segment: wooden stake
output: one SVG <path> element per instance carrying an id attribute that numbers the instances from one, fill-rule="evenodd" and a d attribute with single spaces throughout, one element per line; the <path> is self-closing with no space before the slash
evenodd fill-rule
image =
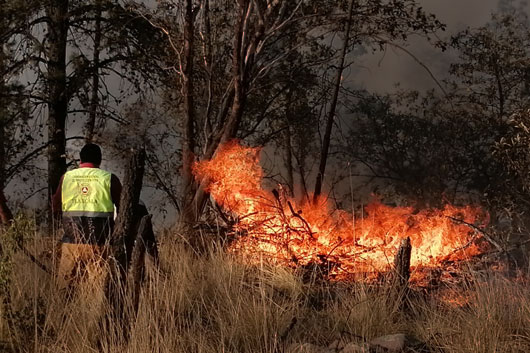
<path id="1" fill-rule="evenodd" d="M 403 310 L 408 291 L 408 284 L 410 277 L 410 263 L 412 246 L 409 237 L 402 240 L 394 261 L 395 272 L 394 289 L 396 290 L 397 296 L 396 300 L 399 308 Z"/>

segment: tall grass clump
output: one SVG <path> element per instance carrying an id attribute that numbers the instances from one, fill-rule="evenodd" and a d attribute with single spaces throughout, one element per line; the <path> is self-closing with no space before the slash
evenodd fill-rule
<path id="1" fill-rule="evenodd" d="M 431 341 L 444 352 L 481 353 L 506 352 L 530 352 L 530 289 L 528 281 L 509 279 L 499 275 L 493 274 L 484 278 L 477 275 L 472 283 L 463 288 L 452 288 L 454 296 L 461 298 L 464 292 L 465 300 L 459 305 L 449 305 L 431 299 L 422 304 L 419 315 L 415 319 L 415 330 L 418 336 Z"/>
<path id="2" fill-rule="evenodd" d="M 268 265 L 264 261 L 257 265 L 244 264 L 216 243 L 204 254 L 198 255 L 170 236 L 162 234 L 160 241 L 160 269 L 155 268 L 148 260 L 146 278 L 142 287 L 137 313 L 133 309 L 132 299 L 127 294 L 122 302 L 123 315 L 117 317 L 115 308 L 104 299 L 104 282 L 79 281 L 75 294 L 70 296 L 56 289 L 53 276 L 41 270 L 14 248 L 9 258 L 8 271 L 2 272 L 7 290 L 3 292 L 0 332 L 1 349 L 8 352 L 68 352 L 72 353 L 105 352 L 113 353 L 178 352 L 202 352 L 275 353 L 292 351 L 292 347 L 305 343 L 326 346 L 335 341 L 363 343 L 381 335 L 404 333 L 421 343 L 425 352 L 530 352 L 530 296 L 527 282 L 507 279 L 499 275 L 476 275 L 467 284 L 443 288 L 447 292 L 466 297 L 465 301 L 454 304 L 443 299 L 436 293 L 413 292 L 407 311 L 400 310 L 388 285 L 332 282 L 327 280 L 315 269 L 292 269 Z M 35 240 L 26 245 L 36 255 L 49 253 L 55 246 L 54 241 L 33 235 Z M 55 256 L 49 256 L 47 264 L 53 270 Z"/>

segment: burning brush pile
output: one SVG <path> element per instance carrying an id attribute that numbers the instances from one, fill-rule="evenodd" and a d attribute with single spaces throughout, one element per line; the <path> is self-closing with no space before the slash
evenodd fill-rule
<path id="1" fill-rule="evenodd" d="M 435 268 L 444 263 L 466 259 L 481 253 L 480 233 L 474 224 L 481 222 L 478 226 L 484 226 L 487 221 L 485 213 L 477 207 L 456 207 L 448 204 L 442 209 L 430 209 L 417 212 L 411 207 L 390 207 L 376 201 L 365 207 L 362 218 L 342 210 L 334 209 L 326 198 L 320 198 L 317 203 L 309 202 L 300 203 L 281 192 L 264 190 L 261 186 L 263 175 L 259 162 L 259 149 L 241 146 L 238 142 L 230 142 L 223 146 L 213 160 L 196 163 L 193 171 L 198 179 L 207 180 L 207 190 L 222 208 L 237 218 L 233 240 L 229 249 L 253 264 L 262 261 L 294 267 L 316 264 L 327 265 L 329 278 L 345 279 L 364 274 L 384 273 L 390 268 L 402 239 L 409 237 L 412 245 L 411 269 Z"/>

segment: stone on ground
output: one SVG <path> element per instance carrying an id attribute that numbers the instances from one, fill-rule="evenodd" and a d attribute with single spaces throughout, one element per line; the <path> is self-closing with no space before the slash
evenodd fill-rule
<path id="1" fill-rule="evenodd" d="M 328 348 L 308 343 L 294 343 L 289 346 L 286 351 L 288 353 L 334 353 L 335 351 Z"/>
<path id="2" fill-rule="evenodd" d="M 385 349 L 390 352 L 402 352 L 405 348 L 407 343 L 407 339 L 405 334 L 390 334 L 392 335 L 387 335 L 375 338 L 369 344 L 375 348 L 378 347 L 386 348 Z"/>
<path id="3" fill-rule="evenodd" d="M 329 349 L 335 351 L 340 351 L 344 348 L 345 344 L 342 340 L 334 340 L 328 347 Z"/>
<path id="4" fill-rule="evenodd" d="M 368 346 L 366 345 L 360 345 L 353 343 L 347 343 L 349 344 L 345 345 L 343 349 L 338 352 L 343 353 L 369 353 L 370 351 Z"/>

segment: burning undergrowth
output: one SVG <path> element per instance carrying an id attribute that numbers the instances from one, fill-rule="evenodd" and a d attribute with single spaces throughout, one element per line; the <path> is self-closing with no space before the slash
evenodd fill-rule
<path id="1" fill-rule="evenodd" d="M 221 207 L 236 217 L 235 232 L 236 236 L 229 249 L 250 262 L 266 261 L 287 266 L 305 266 L 316 263 L 328 265 L 329 277 L 337 279 L 344 279 L 356 274 L 380 273 L 389 270 L 402 238 L 410 237 L 412 246 L 411 267 L 416 269 L 437 267 L 445 262 L 467 259 L 482 252 L 477 243 L 480 235 L 472 224 L 488 218 L 480 208 L 470 206 L 458 207 L 447 204 L 443 209 L 431 209 L 416 211 L 411 207 L 391 207 L 375 201 L 365 207 L 362 218 L 356 217 L 351 213 L 333 208 L 326 198 L 320 198 L 317 203 L 307 202 L 300 204 L 280 191 L 267 191 L 261 187 L 263 172 L 259 162 L 259 149 L 242 146 L 234 141 L 224 145 L 212 160 L 195 163 L 194 172 L 198 179 L 207 180 L 207 190 Z"/>

